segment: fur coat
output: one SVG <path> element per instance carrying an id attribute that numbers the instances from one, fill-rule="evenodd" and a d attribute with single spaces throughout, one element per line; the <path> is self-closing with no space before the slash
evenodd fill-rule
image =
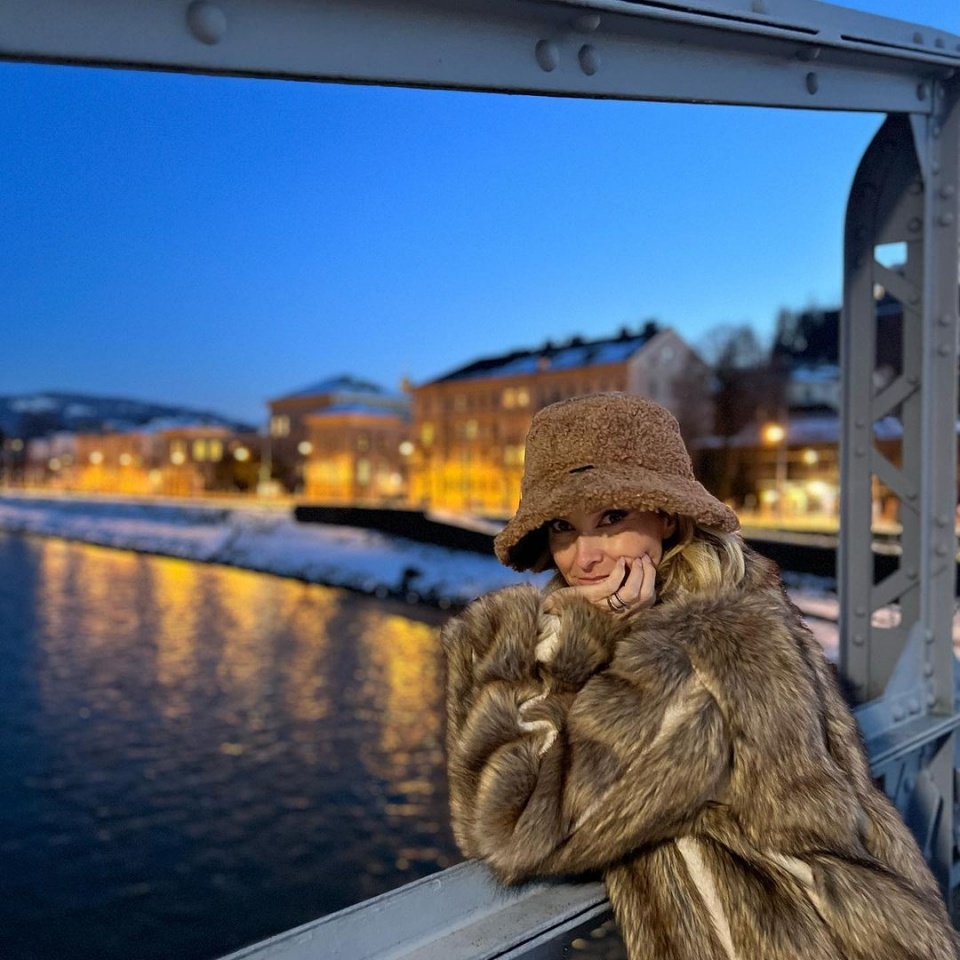
<path id="1" fill-rule="evenodd" d="M 620 618 L 580 598 L 560 595 L 549 615 L 542 610 L 544 594 L 531 585 L 510 587 L 482 597 L 445 625 L 441 636 L 448 662 L 448 755 L 453 827 L 463 854 L 484 860 L 503 883 L 541 876 L 601 871 L 631 960 L 956 960 L 960 949 L 934 880 L 897 812 L 871 780 L 858 730 L 817 642 L 787 598 L 774 565 L 747 550 L 747 576 L 719 596 L 675 600 Z"/>

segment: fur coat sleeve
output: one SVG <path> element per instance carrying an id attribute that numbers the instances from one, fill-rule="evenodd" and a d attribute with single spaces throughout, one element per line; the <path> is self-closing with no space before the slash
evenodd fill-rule
<path id="1" fill-rule="evenodd" d="M 713 693 L 697 672 L 685 650 L 669 633 L 642 630 L 640 621 L 623 621 L 578 598 L 566 598 L 557 605 L 557 614 L 544 615 L 540 591 L 526 585 L 484 596 L 445 627 L 441 638 L 448 657 L 448 751 L 453 825 L 458 844 L 467 856 L 483 858 L 504 881 L 514 882 L 535 874 L 581 872 L 605 867 L 633 849 L 683 832 L 723 790 L 731 764 L 730 735 Z"/>

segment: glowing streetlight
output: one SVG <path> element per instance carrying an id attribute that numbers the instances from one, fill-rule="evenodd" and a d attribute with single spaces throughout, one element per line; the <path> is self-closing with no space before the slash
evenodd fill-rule
<path id="1" fill-rule="evenodd" d="M 764 443 L 776 446 L 776 471 L 775 475 L 776 513 L 778 519 L 782 519 L 784 514 L 784 502 L 787 477 L 786 441 L 787 435 L 786 428 L 779 422 L 769 422 L 762 427 L 761 436 Z"/>

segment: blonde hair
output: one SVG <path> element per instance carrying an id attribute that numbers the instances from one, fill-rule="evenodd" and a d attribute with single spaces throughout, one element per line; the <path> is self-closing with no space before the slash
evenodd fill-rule
<path id="1" fill-rule="evenodd" d="M 676 532 L 664 545 L 664 553 L 658 568 L 658 599 L 663 602 L 694 594 L 713 595 L 740 582 L 745 574 L 745 564 L 741 541 L 738 536 L 698 525 L 692 518 L 678 515 Z"/>

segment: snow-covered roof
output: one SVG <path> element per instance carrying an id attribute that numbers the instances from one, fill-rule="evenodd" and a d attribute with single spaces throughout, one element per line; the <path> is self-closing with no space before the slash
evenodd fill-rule
<path id="1" fill-rule="evenodd" d="M 340 395 L 374 395 L 401 399 L 401 394 L 390 391 L 375 382 L 354 377 L 348 374 L 343 374 L 321 380 L 277 398 L 278 399 L 287 399 L 335 394 Z"/>
<path id="2" fill-rule="evenodd" d="M 590 341 L 574 338 L 560 346 L 548 342 L 540 347 L 482 358 L 431 381 L 435 383 L 463 380 L 490 379 L 532 374 L 545 371 L 570 369 L 624 362 L 645 346 L 661 330 L 649 323 L 640 333 L 624 333 L 617 337 Z"/>

